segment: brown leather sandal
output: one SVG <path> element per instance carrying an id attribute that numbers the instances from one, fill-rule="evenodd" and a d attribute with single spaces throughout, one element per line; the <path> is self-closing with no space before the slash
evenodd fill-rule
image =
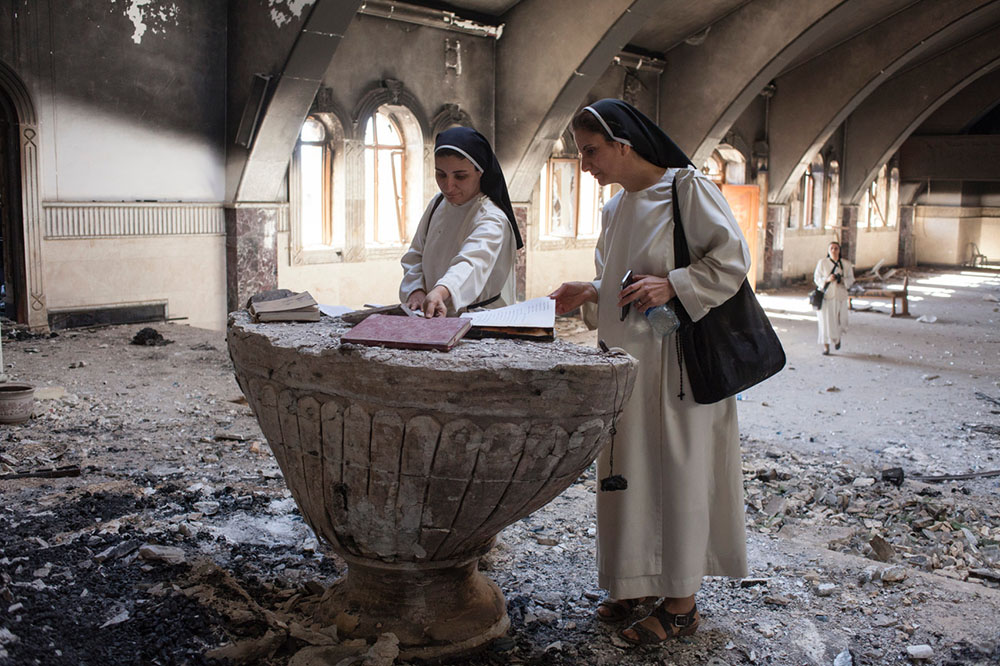
<path id="1" fill-rule="evenodd" d="M 652 645 L 661 643 L 669 639 L 692 635 L 696 631 L 700 621 L 700 616 L 695 605 L 687 614 L 674 614 L 666 611 L 662 604 L 655 607 L 647 617 L 652 617 L 659 622 L 666 635 L 663 639 L 653 631 L 641 624 L 642 620 L 637 621 L 619 632 L 620 638 L 633 645 Z M 629 629 L 633 630 L 638 638 L 632 638 L 624 632 Z"/>
<path id="2" fill-rule="evenodd" d="M 614 599 L 609 597 L 599 603 L 597 610 L 595 614 L 598 620 L 608 623 L 616 623 L 626 621 L 635 609 L 639 606 L 651 600 L 655 600 L 655 597 L 648 597 L 628 599 Z M 600 609 L 605 609 L 607 613 L 602 613 Z"/>

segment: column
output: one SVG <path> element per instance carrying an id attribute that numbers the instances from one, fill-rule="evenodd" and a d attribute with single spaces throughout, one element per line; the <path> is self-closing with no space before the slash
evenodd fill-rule
<path id="1" fill-rule="evenodd" d="M 520 234 L 525 243 L 525 247 L 516 252 L 515 263 L 516 293 L 516 297 L 518 301 L 522 301 L 526 299 L 526 278 L 527 248 L 528 236 L 527 229 L 530 203 L 517 203 L 512 203 L 512 207 Z"/>
<path id="2" fill-rule="evenodd" d="M 227 307 L 230 312 L 245 307 L 248 299 L 258 292 L 277 288 L 277 220 L 282 204 L 268 203 L 240 204 L 229 206 L 225 209 L 226 237 Z"/>
<path id="3" fill-rule="evenodd" d="M 784 232 L 787 221 L 788 206 L 784 204 L 768 204 L 767 209 L 767 217 L 765 228 L 763 286 L 769 288 L 776 288 L 781 286 L 783 279 L 783 248 Z"/>
<path id="4" fill-rule="evenodd" d="M 916 266 L 915 240 L 914 233 L 915 206 L 899 206 L 898 233 L 898 251 L 897 262 L 898 266 L 908 268 Z"/>
<path id="5" fill-rule="evenodd" d="M 859 205 L 841 205 L 841 222 L 842 228 L 840 240 L 841 246 L 841 256 L 847 259 L 853 263 L 856 261 L 857 249 L 857 228 L 859 216 Z"/>

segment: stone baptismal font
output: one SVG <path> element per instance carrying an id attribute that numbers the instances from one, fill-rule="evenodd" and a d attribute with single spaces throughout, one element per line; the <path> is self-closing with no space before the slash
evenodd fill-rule
<path id="1" fill-rule="evenodd" d="M 322 540 L 347 562 L 348 570 L 324 596 L 318 620 L 330 623 L 346 614 L 357 621 L 347 637 L 373 640 L 387 631 L 397 635 L 402 658 L 435 659 L 473 651 L 505 633 L 509 625 L 504 599 L 497 585 L 477 571 L 478 558 L 489 550 L 501 529 L 538 509 L 571 485 L 611 440 L 612 423 L 633 390 L 636 360 L 620 351 L 605 352 L 562 342 L 533 342 L 494 339 L 464 340 L 449 352 L 402 350 L 340 343 L 348 327 L 337 317 L 301 324 L 254 323 L 245 310 L 230 315 L 227 342 L 238 381 L 266 437 L 304 519 Z"/>

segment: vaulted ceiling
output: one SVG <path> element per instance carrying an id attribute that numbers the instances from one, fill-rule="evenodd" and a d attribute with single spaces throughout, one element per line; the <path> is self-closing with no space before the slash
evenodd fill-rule
<path id="1" fill-rule="evenodd" d="M 766 158 L 770 182 L 768 197 L 773 204 L 787 202 L 803 172 L 819 150 L 833 151 L 841 166 L 841 203 L 856 202 L 875 173 L 914 134 L 994 133 L 998 123 L 985 121 L 1000 103 L 1000 0 L 596 0 L 416 0 L 407 4 L 501 27 L 496 45 L 495 142 L 514 200 L 528 201 L 541 167 L 576 110 L 591 97 L 595 85 L 620 53 L 627 51 L 658 63 L 656 117 L 697 165 L 704 162 L 766 91 L 766 108 L 760 128 L 741 142 Z M 397 3 L 390 0 L 316 0 L 302 32 L 310 38 L 295 45 L 312 57 L 317 50 L 332 54 L 352 15 L 376 4 L 390 12 Z M 287 156 L 266 147 L 292 145 L 296 124 L 275 122 L 270 145 L 266 133 L 256 147 L 277 180 Z M 309 70 L 289 84 L 288 107 L 304 114 L 322 72 Z M 984 180 L 991 178 L 981 140 L 961 148 L 961 160 Z"/>

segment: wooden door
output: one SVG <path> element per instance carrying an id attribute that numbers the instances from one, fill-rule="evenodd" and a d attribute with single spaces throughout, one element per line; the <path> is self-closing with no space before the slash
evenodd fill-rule
<path id="1" fill-rule="evenodd" d="M 758 249 L 759 187 L 755 185 L 736 185 L 722 184 L 721 189 L 723 194 L 730 206 L 750 249 L 751 265 L 748 277 L 751 287 L 755 288 L 758 257 Z"/>

